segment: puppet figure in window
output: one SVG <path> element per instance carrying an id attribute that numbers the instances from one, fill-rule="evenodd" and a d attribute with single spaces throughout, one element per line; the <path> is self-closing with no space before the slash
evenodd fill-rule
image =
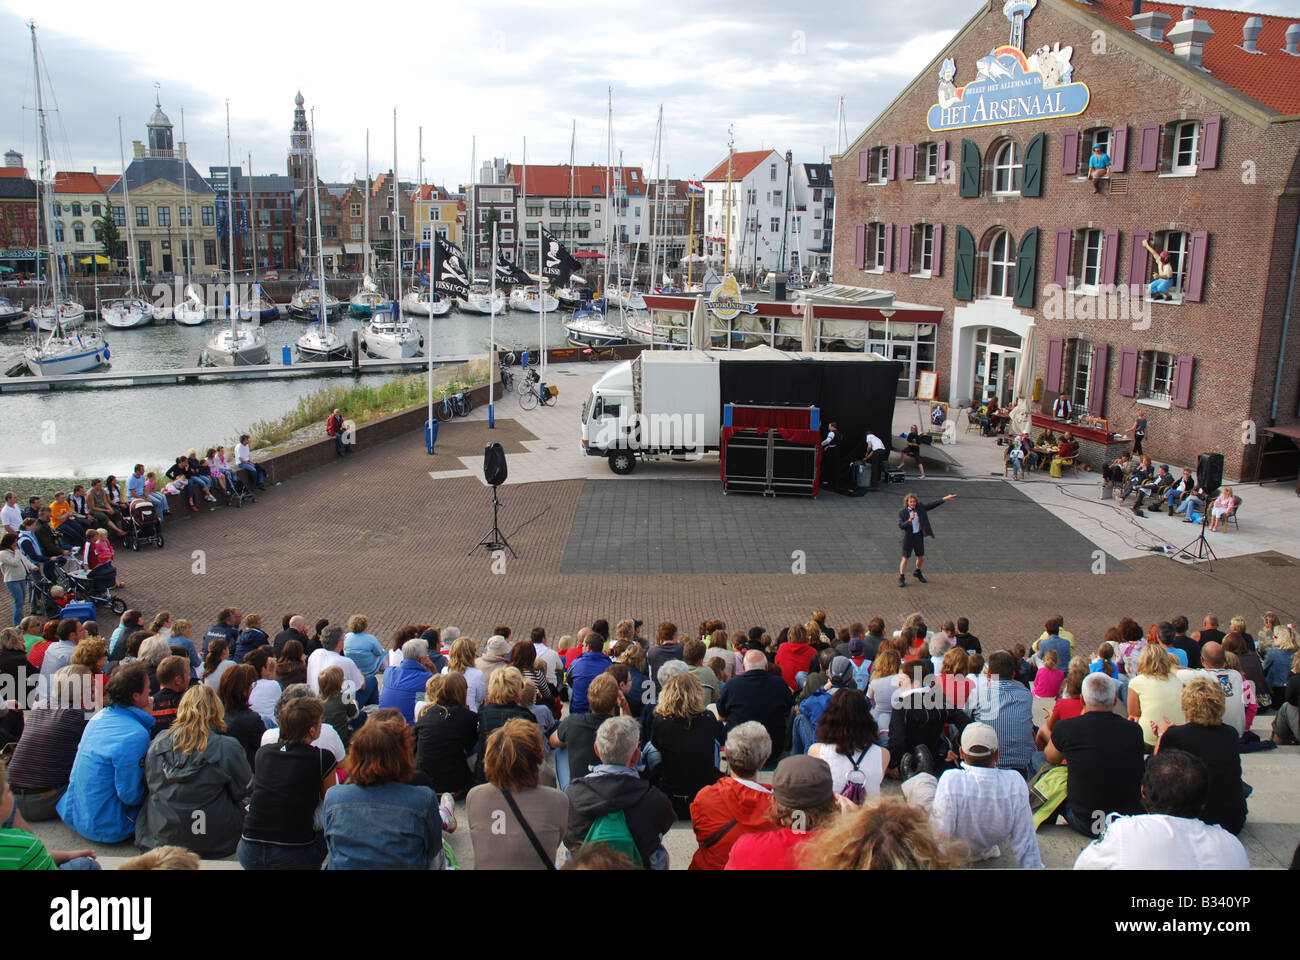
<path id="1" fill-rule="evenodd" d="M 1150 284 L 1148 290 L 1151 299 L 1169 301 L 1173 299 L 1169 291 L 1174 287 L 1174 274 L 1170 254 L 1166 251 L 1162 252 L 1155 250 L 1148 241 L 1144 240 L 1143 245 L 1155 262 L 1156 266 L 1156 277 Z"/>
<path id="2" fill-rule="evenodd" d="M 1101 180 L 1109 178 L 1112 162 L 1102 143 L 1095 143 L 1089 162 L 1088 179 L 1092 186 L 1094 193 L 1100 193 Z"/>
<path id="3" fill-rule="evenodd" d="M 937 94 L 939 107 L 946 108 L 959 101 L 954 81 L 956 70 L 955 58 L 946 58 L 943 62 L 939 75 L 940 81 Z"/>

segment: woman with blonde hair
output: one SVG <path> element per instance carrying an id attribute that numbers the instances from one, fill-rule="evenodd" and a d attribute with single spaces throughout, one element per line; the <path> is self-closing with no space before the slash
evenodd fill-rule
<path id="1" fill-rule="evenodd" d="M 1159 731 L 1161 723 L 1182 724 L 1185 720 L 1181 704 L 1182 684 L 1172 670 L 1176 660 L 1159 644 L 1148 645 L 1142 652 L 1137 663 L 1138 674 L 1129 683 L 1127 702 L 1129 719 L 1140 723 L 1148 753 L 1152 753 L 1159 739 Z"/>
<path id="2" fill-rule="evenodd" d="M 1280 617 L 1272 611 L 1267 611 L 1262 616 L 1262 626 L 1257 635 L 1256 642 L 1256 647 L 1261 656 L 1266 654 L 1273 641 L 1273 635 L 1275 630 L 1282 622 Z"/>
<path id="3" fill-rule="evenodd" d="M 879 649 L 877 657 L 872 666 L 871 678 L 866 692 L 872 705 L 872 714 L 881 733 L 879 743 L 883 746 L 887 745 L 893 695 L 899 684 L 899 673 L 901 658 L 895 649 L 882 644 Z"/>
<path id="4" fill-rule="evenodd" d="M 553 787 L 540 785 L 540 771 L 546 755 L 537 723 L 517 718 L 509 720 L 487 738 L 484 756 L 485 783 L 471 789 L 465 800 L 475 858 L 475 869 L 553 869 L 555 854 L 562 841 L 568 817 L 568 800 L 564 793 Z"/>
<path id="5" fill-rule="evenodd" d="M 1236 730 L 1223 722 L 1226 701 L 1222 686 L 1208 676 L 1200 675 L 1190 680 L 1181 692 L 1181 706 L 1187 722 L 1180 725 L 1161 725 L 1161 736 L 1155 753 L 1168 749 L 1182 750 L 1197 756 L 1205 765 L 1209 773 L 1209 788 L 1204 807 L 1199 819 L 1208 824 L 1217 824 L 1234 834 L 1239 834 L 1246 821 L 1247 809 L 1241 778 L 1240 743 Z"/>
<path id="6" fill-rule="evenodd" d="M 804 846 L 799 858 L 801 868 L 817 870 L 939 870 L 956 869 L 964 865 L 962 851 L 955 845 L 945 845 L 933 826 L 925 810 L 900 799 L 889 799 L 866 805 L 857 811 L 840 817 L 834 824 Z"/>
<path id="7" fill-rule="evenodd" d="M 253 774 L 243 747 L 235 738 L 225 735 L 224 710 L 221 700 L 208 686 L 200 684 L 189 688 L 180 700 L 174 722 L 151 742 L 145 758 L 145 774 L 149 794 L 136 825 L 136 844 L 145 850 L 168 844 L 182 845 L 203 857 L 222 858 L 236 853 L 245 817 L 245 800 L 252 795 Z"/>
<path id="8" fill-rule="evenodd" d="M 689 672 L 675 675 L 664 683 L 654 710 L 650 739 L 659 755 L 659 761 L 650 771 L 650 782 L 669 796 L 679 819 L 688 820 L 690 806 L 701 789 L 714 783 L 720 776 L 716 760 L 724 735 L 723 727 L 706 707 L 706 692 L 698 677 Z"/>
<path id="9" fill-rule="evenodd" d="M 1286 625 L 1276 624 L 1271 629 L 1270 638 L 1271 644 L 1263 661 L 1262 666 L 1269 691 L 1272 704 L 1276 706 L 1283 702 L 1288 677 L 1290 673 L 1291 663 L 1298 646 L 1295 631 Z"/>
<path id="10" fill-rule="evenodd" d="M 471 712 L 477 713 L 485 701 L 487 692 L 486 679 L 482 671 L 475 666 L 476 652 L 474 641 L 470 638 L 461 636 L 453 642 L 449 652 L 448 664 L 443 673 L 459 673 L 465 678 L 467 689 L 465 704 Z"/>
<path id="11" fill-rule="evenodd" d="M 969 655 L 965 649 L 960 647 L 950 647 L 942 656 L 938 678 L 936 682 L 949 702 L 958 707 L 965 709 L 971 691 L 972 683 L 967 676 L 969 665 Z"/>
<path id="12" fill-rule="evenodd" d="M 487 740 L 491 733 L 512 719 L 519 718 L 528 720 L 536 725 L 538 720 L 523 702 L 526 684 L 522 674 L 516 667 L 506 666 L 494 671 L 488 683 L 487 696 L 484 706 L 478 711 L 478 744 L 477 783 L 484 782 L 484 757 Z M 533 689 L 532 684 L 526 685 Z"/>

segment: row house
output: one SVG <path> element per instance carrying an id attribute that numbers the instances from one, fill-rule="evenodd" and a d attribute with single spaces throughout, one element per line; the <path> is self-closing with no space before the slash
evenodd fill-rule
<path id="1" fill-rule="evenodd" d="M 37 185 L 29 176 L 19 155 L 11 151 L 6 156 L 6 165 L 0 168 L 0 264 L 9 267 L 19 275 L 35 273 L 38 244 Z"/>
<path id="2" fill-rule="evenodd" d="M 233 190 L 238 226 L 235 236 L 235 261 L 239 270 L 253 270 L 255 251 L 258 274 L 270 269 L 296 270 L 299 255 L 295 239 L 295 193 L 293 179 L 286 175 L 246 175 L 240 166 L 227 167 L 210 167 L 213 183 L 224 200 L 226 189 Z"/>
<path id="3" fill-rule="evenodd" d="M 90 270 L 97 266 L 92 257 L 102 255 L 103 247 L 100 237 L 101 221 L 105 214 L 108 192 L 118 178 L 114 176 L 99 177 L 95 172 L 60 171 L 54 175 L 52 218 L 55 240 L 68 258 L 73 270 L 81 269 Z M 90 260 L 90 264 L 83 264 L 83 260 Z"/>
<path id="4" fill-rule="evenodd" d="M 1295 469 L 1300 426 L 1300 338 L 1287 329 L 1300 301 L 1295 272 L 1300 204 L 1300 25 L 1281 17 L 1127 0 L 1040 0 L 1036 7 L 990 0 L 921 74 L 833 161 L 838 188 L 834 274 L 838 284 L 878 291 L 941 311 L 922 339 L 916 324 L 887 322 L 862 346 L 903 361 L 909 388 L 924 369 L 937 372 L 940 397 L 963 406 L 992 394 L 1007 405 L 1024 396 L 1041 426 L 1059 396 L 1095 425 L 1098 443 L 1112 443 L 1141 416 L 1148 422 L 1146 449 L 1159 459 L 1193 466 L 1201 452 L 1222 453 L 1229 478 Z M 1160 270 L 1169 272 L 1168 284 L 1151 287 Z"/>
<path id="5" fill-rule="evenodd" d="M 783 234 L 788 238 L 787 213 L 787 165 L 784 157 L 775 150 L 735 152 L 730 159 L 730 190 L 728 194 L 728 159 L 724 158 L 703 178 L 704 204 L 705 257 L 722 266 L 722 272 L 754 276 L 779 268 Z"/>
<path id="6" fill-rule="evenodd" d="M 641 167 L 628 166 L 608 168 L 604 166 L 509 164 L 505 170 L 505 182 L 519 185 L 518 221 L 523 224 L 523 263 L 526 270 L 537 272 L 538 224 L 566 245 L 570 251 L 584 259 L 595 259 L 604 255 L 607 245 L 611 245 L 611 258 L 630 265 L 637 244 L 649 243 L 651 225 L 646 183 Z"/>

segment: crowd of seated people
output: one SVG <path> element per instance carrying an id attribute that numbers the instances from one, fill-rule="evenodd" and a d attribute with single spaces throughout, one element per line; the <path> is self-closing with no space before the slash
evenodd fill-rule
<path id="1" fill-rule="evenodd" d="M 95 870 L 95 852 L 47 853 L 25 824 L 57 818 L 90 843 L 133 842 L 143 850 L 186 849 L 202 857 L 236 857 L 244 869 L 438 869 L 458 864 L 447 835 L 457 830 L 457 802 L 463 802 L 475 863 L 479 868 L 555 869 L 558 864 L 667 869 L 666 832 L 688 822 L 695 841 L 690 869 L 942 868 L 1008 853 L 1019 868 L 1043 866 L 1035 830 L 1059 819 L 1092 841 L 1077 866 L 1111 865 L 1118 854 L 1106 830 L 1175 832 L 1157 863 L 1184 867 L 1188 844 L 1214 850 L 1202 867 L 1246 864 L 1238 839 L 1248 817 L 1241 753 L 1300 740 L 1300 661 L 1295 632 L 1270 613 L 1256 640 L 1236 617 L 1225 634 L 1212 616 L 1193 634 L 1181 616 L 1143 628 L 1124 617 L 1093 647 L 1051 617 L 1036 640 L 989 652 L 963 617 L 933 630 L 915 613 L 890 632 L 881 618 L 833 630 L 823 614 L 773 633 L 759 627 L 731 632 L 714 618 L 687 636 L 665 621 L 647 641 L 635 620 L 597 621 L 551 644 L 543 627 L 516 639 L 506 624 L 479 641 L 450 626 L 404 624 L 381 644 L 359 614 L 342 625 L 288 613 L 273 638 L 259 616 L 230 607 L 196 640 L 187 620 L 129 610 L 109 638 L 75 620 L 27 619 L 0 634 L 0 667 L 26 695 L 0 716 L 0 735 L 13 743 L 7 785 L 0 781 L 0 814 L 10 796 L 21 820 L 7 826 L 32 865 Z M 1257 711 L 1276 708 L 1272 736 L 1263 740 L 1249 729 Z M 202 802 L 209 813 L 203 837 L 190 836 L 186 812 Z M 371 683 L 379 695 L 362 709 Z"/>

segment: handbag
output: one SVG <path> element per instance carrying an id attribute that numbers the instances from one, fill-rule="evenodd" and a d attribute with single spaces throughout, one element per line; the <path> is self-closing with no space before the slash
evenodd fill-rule
<path id="1" fill-rule="evenodd" d="M 501 790 L 502 794 L 516 819 L 519 823 L 532 846 L 545 865 L 546 869 L 553 871 L 557 870 L 553 858 L 549 856 L 526 820 L 511 793 Z"/>

